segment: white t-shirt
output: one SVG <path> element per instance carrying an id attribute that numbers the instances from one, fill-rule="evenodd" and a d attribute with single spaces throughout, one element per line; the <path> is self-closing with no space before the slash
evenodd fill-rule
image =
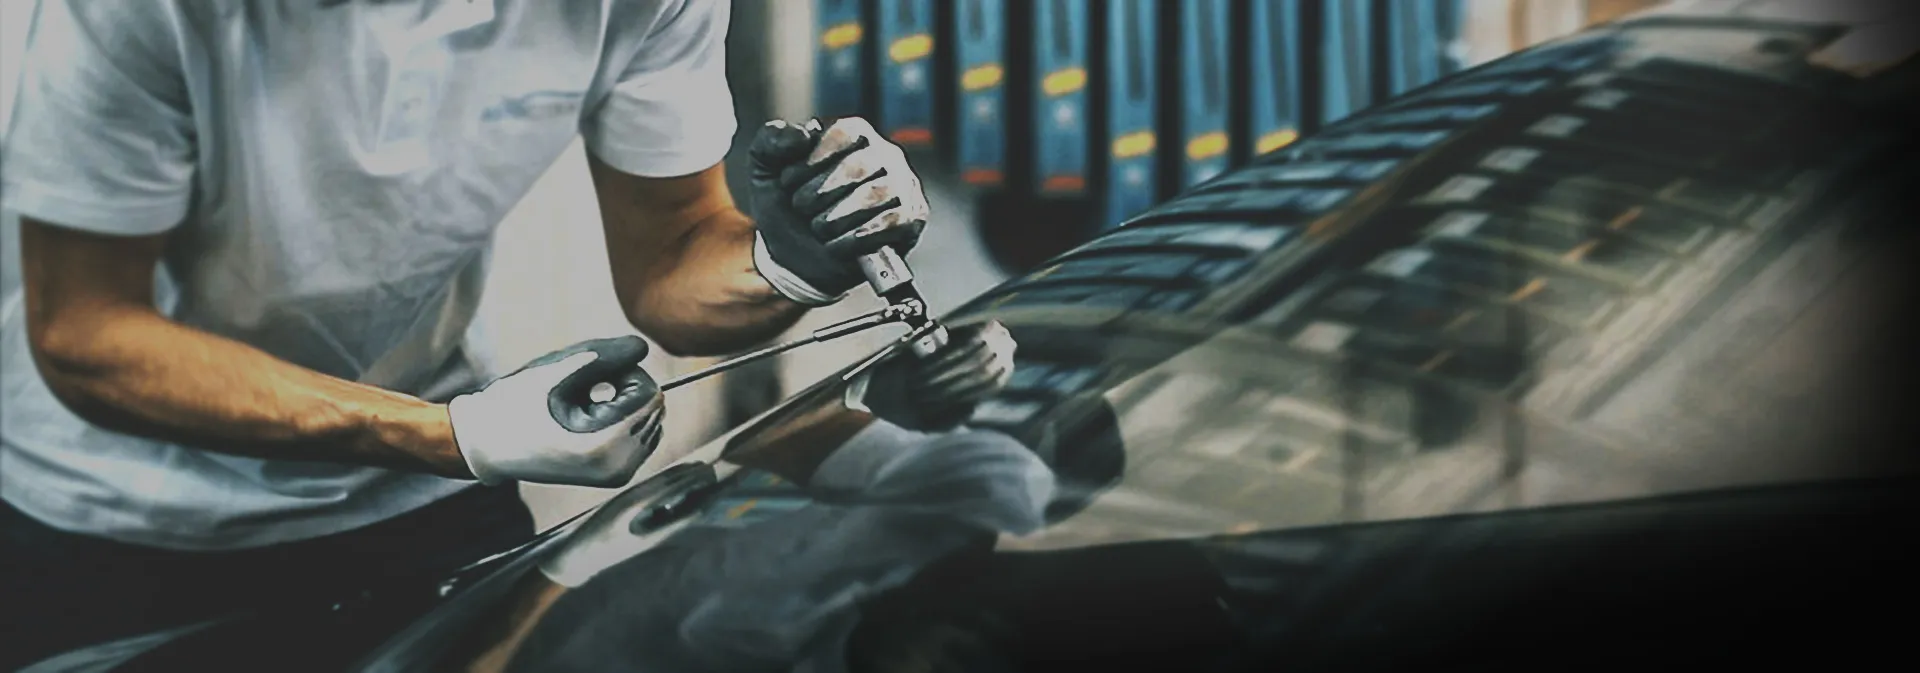
<path id="1" fill-rule="evenodd" d="M 493 375 L 471 327 L 496 225 L 580 133 L 593 156 L 622 171 L 647 177 L 692 174 L 722 161 L 736 127 L 723 62 L 728 0 L 308 0 L 294 3 L 233 0 L 42 0 L 31 34 L 0 173 L 0 196 L 8 210 L 53 224 L 112 235 L 171 233 L 155 302 L 173 319 L 329 375 L 441 400 L 481 385 Z M 473 482 L 338 464 L 256 460 L 107 432 L 80 420 L 52 397 L 29 358 L 17 290 L 0 307 L 0 498 L 55 527 L 136 543 L 183 549 L 231 549 L 320 536 L 372 523 L 451 494 Z"/>

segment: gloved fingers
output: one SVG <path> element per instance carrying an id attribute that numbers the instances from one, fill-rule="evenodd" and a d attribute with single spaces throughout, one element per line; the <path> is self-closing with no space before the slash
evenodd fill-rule
<path id="1" fill-rule="evenodd" d="M 990 321 L 981 327 L 980 339 L 995 353 L 996 357 L 1003 361 L 1006 369 L 1010 373 L 1013 367 L 1014 357 L 1018 350 L 1018 344 L 1009 330 L 1001 323 L 997 321 Z"/>
<path id="2" fill-rule="evenodd" d="M 749 148 L 750 171 L 756 180 L 777 180 L 789 167 L 800 165 L 813 150 L 817 135 L 809 131 L 807 126 L 792 124 L 783 120 L 773 120 L 766 123 L 757 133 Z M 812 127 L 817 129 L 817 121 Z"/>
<path id="3" fill-rule="evenodd" d="M 831 203 L 831 199 L 818 196 L 832 173 L 838 166 L 838 162 L 866 148 L 862 145 L 846 149 L 830 157 L 828 162 L 820 164 L 794 163 L 781 170 L 778 176 L 778 186 L 781 191 L 789 194 L 790 204 L 798 210 L 801 196 L 807 195 L 810 202 L 822 204 Z"/>
<path id="4" fill-rule="evenodd" d="M 968 402 L 990 396 L 1004 388 L 1010 378 L 1011 369 L 989 357 L 962 367 L 942 371 L 939 375 L 914 382 L 913 395 L 917 401 L 934 402 Z"/>
<path id="5" fill-rule="evenodd" d="M 809 200 L 814 206 L 809 212 L 815 212 L 838 200 L 830 195 L 841 193 L 850 188 L 886 175 L 911 174 L 903 151 L 891 144 L 867 145 L 840 158 L 825 171 L 808 182 L 809 189 L 803 189 L 795 197 Z"/>
<path id="6" fill-rule="evenodd" d="M 823 165 L 830 164 L 836 156 L 843 156 L 849 151 L 871 146 L 891 146 L 869 122 L 859 117 L 844 117 L 837 120 L 818 134 L 818 140 L 807 159 L 807 165 Z"/>
<path id="7" fill-rule="evenodd" d="M 1005 326 L 996 320 L 950 328 L 951 342 L 927 361 L 938 364 L 955 357 L 974 357 L 983 349 L 993 357 L 1003 360 L 1006 367 L 1011 368 L 1013 357 L 1017 350 L 1017 344 Z"/>
<path id="8" fill-rule="evenodd" d="M 866 170 L 856 164 L 854 169 L 846 169 L 848 162 L 862 161 L 862 153 L 856 153 L 841 164 L 826 171 L 811 176 L 802 184 L 794 188 L 789 201 L 793 211 L 809 218 L 818 216 L 849 198 L 861 187 L 886 176 L 888 171 L 884 167 Z M 798 175 L 798 170 L 812 170 L 806 167 L 791 172 Z M 856 179 L 850 175 L 859 175 Z"/>
<path id="9" fill-rule="evenodd" d="M 658 427 L 663 424 L 665 409 L 664 396 L 655 396 L 655 398 L 647 403 L 640 412 L 633 415 L 636 428 Z"/>
<path id="10" fill-rule="evenodd" d="M 914 383 L 912 395 L 917 403 L 940 403 L 968 400 L 970 395 L 976 395 L 983 391 L 991 391 L 1000 377 L 998 373 L 988 369 L 971 369 L 967 370 L 957 370 L 937 379 L 931 379 Z"/>
<path id="11" fill-rule="evenodd" d="M 993 357 L 986 344 L 977 340 L 968 340 L 950 344 L 920 362 L 915 370 L 921 381 L 935 381 L 947 378 L 989 365 Z"/>
<path id="12" fill-rule="evenodd" d="M 665 406 L 664 397 L 648 404 L 641 414 L 637 414 L 629 434 L 639 434 L 651 425 L 658 424 L 664 416 Z"/>
<path id="13" fill-rule="evenodd" d="M 847 230 L 826 240 L 824 247 L 828 254 L 840 259 L 856 258 L 888 247 L 904 253 L 916 246 L 928 222 L 928 210 L 922 201 L 919 207 L 903 204 L 889 204 L 877 212 L 863 211 L 839 221 L 823 222 L 816 220 L 815 228 L 822 231 Z"/>
<path id="14" fill-rule="evenodd" d="M 921 383 L 929 394 L 947 396 L 989 395 L 1008 384 L 1014 369 L 1017 346 L 1008 330 L 996 320 L 986 323 L 953 329 L 955 343 L 935 354 L 921 369 Z"/>
<path id="15" fill-rule="evenodd" d="M 654 422 L 647 425 L 648 430 L 640 435 L 642 451 L 649 455 L 656 450 L 657 450 L 664 435 L 664 425 L 658 422 Z"/>
<path id="16" fill-rule="evenodd" d="M 664 414 L 664 405 L 660 403 L 649 404 L 647 412 L 630 416 L 609 427 L 598 436 L 595 449 L 580 456 L 590 468 L 580 471 L 577 479 L 567 483 L 601 488 L 621 486 L 630 481 L 635 473 L 646 461 L 657 443 Z"/>
<path id="17" fill-rule="evenodd" d="M 839 219 L 858 211 L 870 209 L 896 199 L 915 208 L 924 207 L 926 201 L 921 183 L 897 146 L 867 148 L 851 155 L 818 179 L 818 184 L 808 182 L 812 189 L 802 189 L 796 197 L 800 212 L 814 214 L 825 212 L 827 219 Z"/>
<path id="18" fill-rule="evenodd" d="M 839 143 L 829 148 L 822 148 L 825 132 L 820 130 L 816 119 L 807 134 L 809 144 L 808 155 L 804 160 L 795 160 L 779 171 L 779 186 L 784 191 L 811 194 L 820 192 L 828 180 L 828 176 L 842 169 L 847 162 L 875 147 L 875 138 L 856 136 L 849 138 L 842 135 Z M 878 157 L 856 160 L 858 164 L 877 164 Z"/>
<path id="19" fill-rule="evenodd" d="M 663 426 L 664 410 L 664 403 L 650 405 L 649 411 L 635 420 L 628 431 L 630 435 L 639 436 L 644 440 L 646 435 L 657 431 Z"/>

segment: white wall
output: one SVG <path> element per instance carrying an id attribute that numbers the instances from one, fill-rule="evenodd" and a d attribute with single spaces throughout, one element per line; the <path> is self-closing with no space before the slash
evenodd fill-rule
<path id="1" fill-rule="evenodd" d="M 508 367 L 583 340 L 636 332 L 626 322 L 614 294 L 597 207 L 581 143 L 577 141 L 502 223 L 497 233 L 494 264 L 478 317 L 488 325 L 497 359 Z M 717 426 L 718 378 L 674 390 L 668 398 L 669 413 L 661 449 L 642 470 L 654 471 L 724 429 Z M 588 508 L 611 494 L 606 490 L 524 484 L 522 491 L 542 528 Z M 661 381 L 699 366 L 709 360 L 668 357 L 655 349 L 645 368 Z"/>
<path id="2" fill-rule="evenodd" d="M 29 0 L 0 0 L 0 148 L 4 146 L 19 80 L 21 61 L 34 4 Z M 8 211 L 0 211 L 0 297 L 9 296 L 18 283 L 19 265 L 14 257 L 17 253 L 18 228 L 17 215 Z"/>

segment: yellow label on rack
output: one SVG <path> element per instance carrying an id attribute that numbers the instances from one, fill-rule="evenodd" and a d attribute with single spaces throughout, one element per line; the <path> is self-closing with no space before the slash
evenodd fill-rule
<path id="1" fill-rule="evenodd" d="M 1114 158 L 1132 158 L 1148 154 L 1156 147 L 1156 139 L 1152 131 L 1142 130 L 1123 135 L 1114 141 L 1112 150 Z"/>
<path id="2" fill-rule="evenodd" d="M 905 62 L 924 58 L 931 53 L 933 44 L 931 36 L 926 34 L 918 34 L 896 40 L 889 48 L 889 57 L 896 62 Z"/>
<path id="3" fill-rule="evenodd" d="M 1087 74 L 1085 70 L 1080 68 L 1071 68 L 1052 73 L 1046 76 L 1042 83 L 1042 90 L 1049 96 L 1058 96 L 1081 90 L 1087 85 Z"/>
<path id="4" fill-rule="evenodd" d="M 1284 129 L 1261 135 L 1256 144 L 1256 154 L 1266 154 L 1288 146 L 1298 139 L 1298 132 L 1293 129 Z"/>
<path id="5" fill-rule="evenodd" d="M 858 22 L 852 22 L 835 25 L 822 34 L 822 45 L 829 49 L 841 49 L 858 43 L 863 38 L 863 28 Z"/>
<path id="6" fill-rule="evenodd" d="M 968 69 L 962 76 L 962 89 L 968 91 L 976 91 L 992 87 L 999 84 L 1004 76 L 1003 68 L 998 64 L 987 64 Z"/>
<path id="7" fill-rule="evenodd" d="M 1229 137 L 1225 132 L 1215 131 L 1192 138 L 1187 145 L 1187 154 L 1191 159 L 1198 160 L 1219 156 L 1227 151 L 1229 144 Z"/>

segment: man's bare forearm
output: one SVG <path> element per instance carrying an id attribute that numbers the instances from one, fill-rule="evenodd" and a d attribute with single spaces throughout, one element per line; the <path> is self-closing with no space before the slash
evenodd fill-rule
<path id="1" fill-rule="evenodd" d="M 754 229 L 751 220 L 737 209 L 729 208 L 710 215 L 691 227 L 684 238 L 675 242 L 682 247 L 668 257 L 677 263 L 638 293 L 644 303 L 636 310 L 647 333 L 676 354 L 698 356 L 725 354 L 740 351 L 770 340 L 794 325 L 807 308 L 783 297 L 756 272 L 753 261 Z"/>
<path id="2" fill-rule="evenodd" d="M 278 359 L 244 344 L 184 326 L 141 307 L 93 312 L 83 324 L 65 323 L 40 341 L 35 357 L 51 388 L 64 403 L 92 423 L 119 432 L 155 438 L 214 451 L 262 458 L 340 462 L 423 471 L 453 477 L 470 477 L 455 443 L 445 407 L 409 396 L 324 375 Z"/>
<path id="3" fill-rule="evenodd" d="M 721 165 L 690 175 L 671 178 L 645 178 L 623 173 L 589 155 L 589 167 L 597 193 L 615 289 L 630 322 L 667 352 L 687 357 L 729 354 L 763 343 L 791 327 L 807 308 L 783 297 L 754 269 L 755 223 L 736 206 Z"/>

